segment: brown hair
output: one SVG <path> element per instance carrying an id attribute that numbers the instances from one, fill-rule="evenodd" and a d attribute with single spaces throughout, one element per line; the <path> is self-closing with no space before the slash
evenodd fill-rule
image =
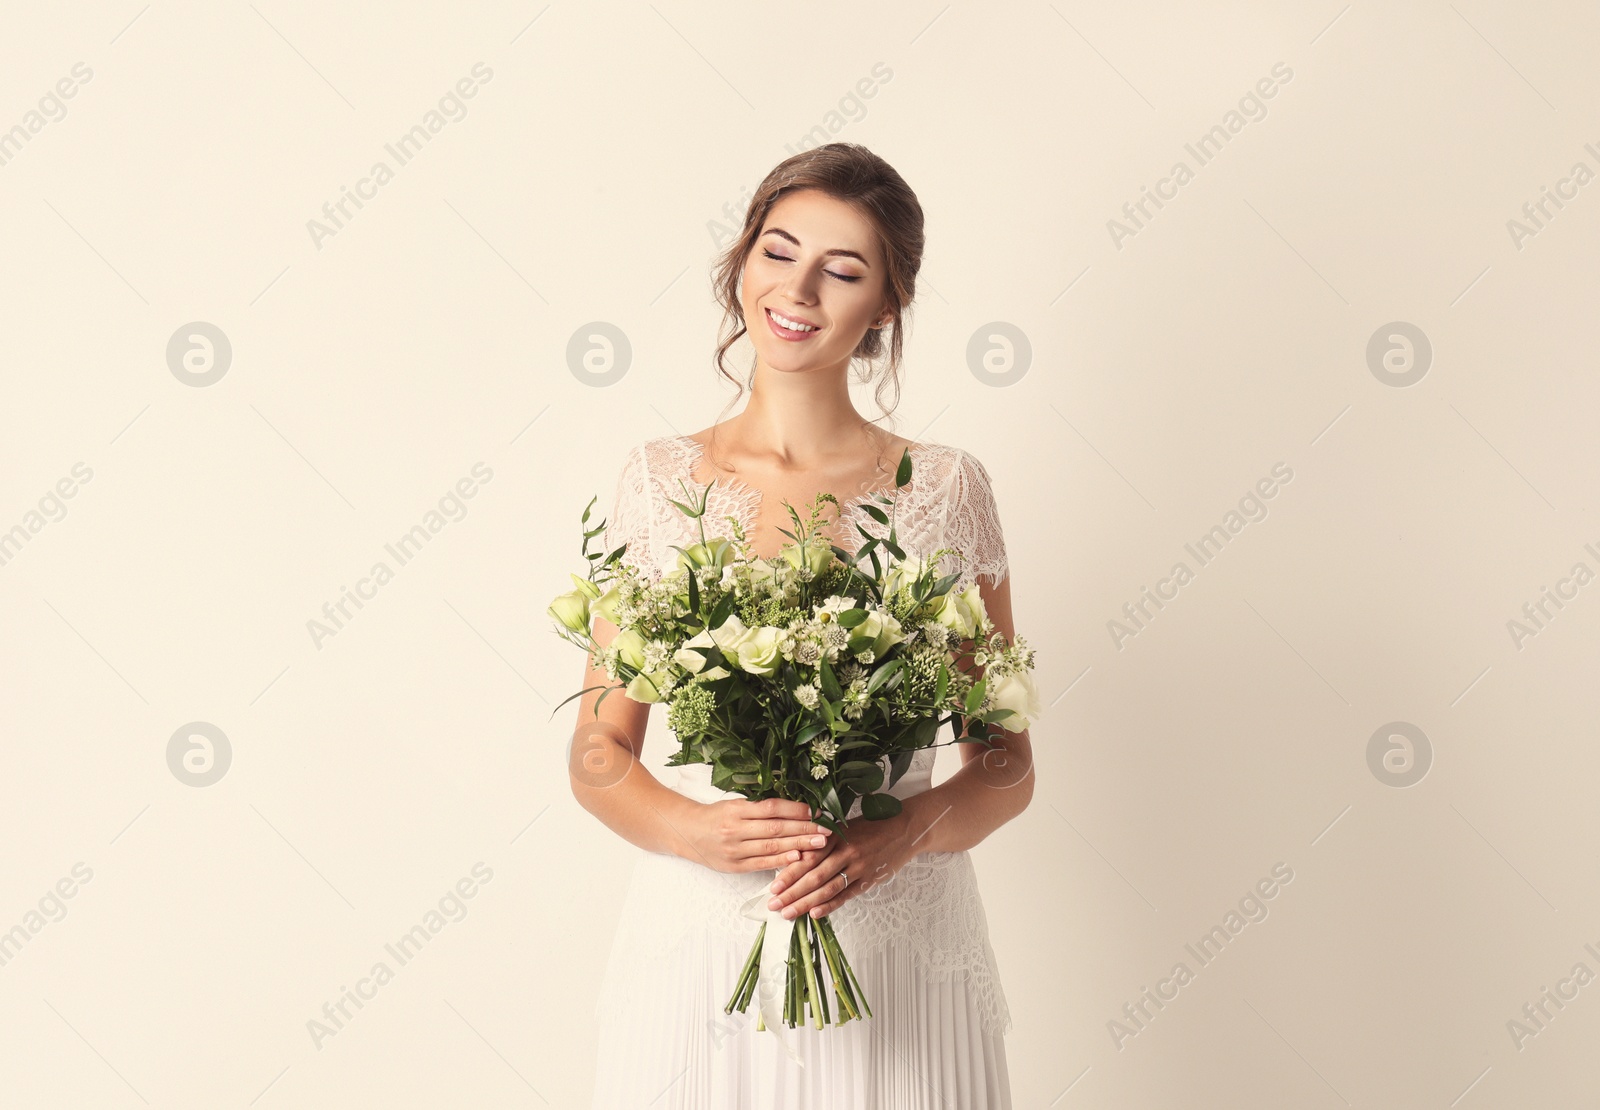
<path id="1" fill-rule="evenodd" d="M 856 207 L 873 225 L 886 268 L 885 295 L 893 320 L 883 328 L 868 328 L 851 357 L 871 363 L 883 354 L 885 331 L 892 327 L 887 363 L 874 396 L 885 417 L 898 401 L 904 320 L 913 300 L 925 242 L 923 213 L 914 193 L 894 168 L 867 148 L 856 143 L 834 142 L 795 154 L 773 168 L 759 186 L 746 211 L 743 231 L 720 256 L 713 271 L 714 290 L 725 314 L 715 360 L 719 374 L 739 388 L 729 407 L 743 395 L 747 384 L 730 372 L 725 362 L 728 351 L 747 331 L 738 292 L 743 268 L 773 206 L 786 194 L 811 187 Z M 862 372 L 861 382 L 871 381 L 875 368 Z M 892 405 L 884 407 L 884 392 L 893 393 Z"/>

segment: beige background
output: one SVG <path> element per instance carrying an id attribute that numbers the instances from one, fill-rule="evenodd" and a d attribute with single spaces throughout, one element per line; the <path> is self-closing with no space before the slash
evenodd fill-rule
<path id="1" fill-rule="evenodd" d="M 929 242 L 897 431 L 972 449 L 992 473 L 1011 555 L 1017 625 L 1036 644 L 1045 702 L 1034 805 L 974 851 L 1016 1028 L 1008 1040 L 1017 1107 L 1577 1107 L 1595 1088 L 1600 985 L 1589 981 L 1520 1046 L 1507 1024 L 1581 965 L 1600 973 L 1595 737 L 1600 551 L 1594 376 L 1600 18 L 1589 4 L 1406 3 L 815 5 L 262 3 L 9 6 L 0 131 L 40 123 L 0 164 L 5 402 L 0 414 L 0 618 L 6 629 L 0 931 L 18 929 L 0 976 L 0 1100 L 8 1107 L 584 1107 L 590 1094 L 596 990 L 632 851 L 573 802 L 562 759 L 582 658 L 552 633 L 543 609 L 578 563 L 577 516 L 592 495 L 608 507 L 624 450 L 643 438 L 705 427 L 726 401 L 711 372 L 714 227 L 807 135 L 864 142 L 900 169 L 926 207 Z M 475 95 L 320 244 L 308 227 L 464 78 Z M 444 900 L 437 935 L 320 1045 L 307 1026 Z M 1282 463 L 1293 475 L 1208 566 L 1184 551 Z M 1185 953 L 1281 864 L 1293 874 L 1210 966 Z M 1182 559 L 1196 572 L 1147 626 L 1118 645 L 1107 625 Z M 1119 1043 L 1109 1023 L 1182 960 L 1196 973 L 1151 1023 Z M 232 346 L 209 386 L 169 368 L 168 341 L 192 348 L 199 321 Z M 1117 241 L 1107 225 L 1183 159 L 1195 173 L 1136 233 Z M 1368 359 L 1399 321 L 1432 344 L 1410 386 Z M 320 642 L 307 626 L 383 559 L 395 573 Z M 572 357 L 602 322 L 632 346 L 603 387 Z M 1408 787 L 1368 755 L 1395 721 L 1421 730 Z M 1561 610 L 1519 646 L 1507 624 L 1582 563 Z M 405 566 L 384 549 L 434 511 L 439 531 Z M 1520 243 L 1508 222 L 1559 187 L 1563 206 Z M 1240 129 L 1204 166 L 1185 148 L 1237 110 Z M 226 738 L 227 752 L 184 766 L 196 721 Z M 1275 94 L 1248 120 L 1240 101 L 1265 78 Z M 991 348 L 1017 377 L 996 385 L 980 356 Z M 40 102 L 66 80 L 65 115 Z"/>

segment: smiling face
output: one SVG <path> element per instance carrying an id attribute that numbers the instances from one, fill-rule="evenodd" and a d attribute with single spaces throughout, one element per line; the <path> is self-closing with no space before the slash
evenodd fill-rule
<path id="1" fill-rule="evenodd" d="M 867 329 L 888 317 L 884 264 L 872 224 L 851 205 L 812 188 L 784 195 L 769 211 L 761 232 L 744 264 L 740 294 L 745 323 L 761 364 L 783 373 L 846 365 Z"/>

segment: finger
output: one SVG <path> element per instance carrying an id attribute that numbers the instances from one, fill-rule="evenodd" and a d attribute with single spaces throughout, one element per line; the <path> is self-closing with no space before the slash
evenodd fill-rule
<path id="1" fill-rule="evenodd" d="M 780 870 L 771 887 L 772 893 L 778 893 L 787 889 L 790 885 L 813 869 L 834 850 L 834 844 L 830 844 L 821 849 L 802 850 L 798 861 L 789 864 Z"/>
<path id="2" fill-rule="evenodd" d="M 781 910 L 784 914 L 792 918 L 804 914 L 825 903 L 842 892 L 848 886 L 839 875 L 835 874 L 811 892 L 797 898 Z"/>
<path id="3" fill-rule="evenodd" d="M 811 817 L 811 809 L 807 803 L 779 798 L 770 798 L 757 803 L 758 811 L 755 816 L 763 818 L 784 818 L 792 820 L 805 820 Z"/>
<path id="4" fill-rule="evenodd" d="M 738 857 L 758 856 L 775 858 L 780 857 L 790 861 L 798 860 L 802 851 L 815 850 L 825 845 L 826 838 L 814 835 L 794 837 L 785 837 L 769 839 L 750 839 L 741 841 L 735 852 Z"/>
<path id="5" fill-rule="evenodd" d="M 812 857 L 818 853 L 801 851 L 799 860 L 788 862 L 778 870 L 778 874 L 773 883 L 769 885 L 769 894 L 774 894 L 783 889 L 813 866 L 815 861 Z"/>
<path id="6" fill-rule="evenodd" d="M 825 864 L 818 863 L 809 868 L 790 885 L 779 890 L 773 896 L 778 904 L 773 906 L 769 899 L 769 908 L 783 910 L 824 887 L 837 874 L 848 869 L 852 864 L 848 860 L 834 859 Z"/>
<path id="7" fill-rule="evenodd" d="M 770 837 L 811 835 L 832 836 L 832 830 L 824 826 L 811 821 L 799 821 L 772 818 L 759 820 L 761 831 L 751 835 L 765 835 Z"/>
<path id="8" fill-rule="evenodd" d="M 752 857 L 738 862 L 738 871 L 760 871 L 780 868 L 791 862 L 788 854 Z"/>

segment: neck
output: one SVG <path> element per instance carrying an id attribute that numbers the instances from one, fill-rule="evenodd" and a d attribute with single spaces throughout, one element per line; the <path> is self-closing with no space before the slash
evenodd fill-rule
<path id="1" fill-rule="evenodd" d="M 762 444 L 762 450 L 793 465 L 803 466 L 812 460 L 860 450 L 864 443 L 875 442 L 876 432 L 853 406 L 847 383 L 848 364 L 823 369 L 788 372 L 775 370 L 758 361 L 746 406 L 737 418 L 739 436 L 744 442 Z"/>

